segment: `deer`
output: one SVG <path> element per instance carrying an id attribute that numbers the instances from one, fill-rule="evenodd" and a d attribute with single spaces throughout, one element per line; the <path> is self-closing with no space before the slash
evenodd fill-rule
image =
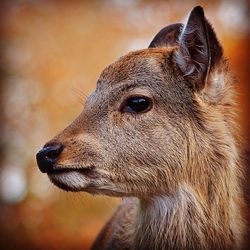
<path id="1" fill-rule="evenodd" d="M 239 130 L 237 122 L 237 102 L 235 98 L 234 78 L 231 73 L 221 45 L 212 26 L 206 18 L 202 6 L 197 6 L 191 10 L 185 24 L 179 23 L 168 25 L 157 33 L 148 48 L 130 52 L 105 68 L 97 81 L 96 89 L 88 96 L 82 113 L 67 127 L 46 144 L 36 155 L 38 165 L 41 172 L 46 173 L 53 184 L 66 191 L 122 197 L 121 203 L 99 234 L 93 244 L 92 250 L 123 250 L 203 249 L 242 249 L 244 245 L 245 223 L 241 210 L 244 204 L 241 182 L 243 175 L 242 165 L 240 159 L 240 147 Z"/>

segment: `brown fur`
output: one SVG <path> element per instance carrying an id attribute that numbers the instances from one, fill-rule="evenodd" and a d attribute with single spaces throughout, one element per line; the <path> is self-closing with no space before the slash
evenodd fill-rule
<path id="1" fill-rule="evenodd" d="M 87 100 L 84 110 L 74 122 L 51 141 L 63 143 L 64 148 L 56 167 L 72 169 L 72 172 L 57 174 L 49 174 L 51 181 L 58 186 L 68 191 L 86 191 L 90 193 L 126 197 L 101 232 L 94 244 L 92 249 L 242 249 L 244 224 L 240 211 L 242 204 L 242 192 L 239 184 L 240 168 L 238 140 L 237 136 L 238 132 L 235 122 L 235 107 L 233 81 L 226 62 L 221 54 L 221 47 L 217 46 L 218 52 L 206 70 L 197 72 L 193 71 L 190 79 L 178 57 L 187 52 L 180 50 L 180 46 L 170 47 L 159 46 L 130 53 L 109 66 L 103 71 L 98 81 L 96 89 Z M 121 112 L 120 105 L 131 95 L 142 95 L 153 99 L 153 106 L 150 111 L 137 114 Z M 84 168 L 88 171 L 83 172 L 76 170 Z M 213 43 L 212 53 L 217 50 Z M 218 40 L 212 37 L 213 42 Z M 203 60 L 205 65 L 209 63 Z"/>

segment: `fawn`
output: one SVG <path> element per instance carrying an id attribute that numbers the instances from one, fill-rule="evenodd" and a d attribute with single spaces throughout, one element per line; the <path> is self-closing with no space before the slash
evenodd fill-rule
<path id="1" fill-rule="evenodd" d="M 38 166 L 43 173 L 47 173 L 53 184 L 66 191 L 85 191 L 90 193 L 124 197 L 121 204 L 100 233 L 93 245 L 94 250 L 129 249 L 239 249 L 243 247 L 244 221 L 241 214 L 241 208 L 244 203 L 240 183 L 241 171 L 238 142 L 238 130 L 235 120 L 235 107 L 233 83 L 221 46 L 210 23 L 206 20 L 202 7 L 197 6 L 191 12 L 185 25 L 179 23 L 170 25 L 162 29 L 154 38 L 147 49 L 131 52 L 105 68 L 97 82 L 96 90 L 88 97 L 83 111 L 75 121 L 45 145 L 37 154 Z"/>

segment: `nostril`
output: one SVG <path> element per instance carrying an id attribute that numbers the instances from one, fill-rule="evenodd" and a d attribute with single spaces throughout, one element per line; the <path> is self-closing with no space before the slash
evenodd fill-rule
<path id="1" fill-rule="evenodd" d="M 51 144 L 46 144 L 43 149 L 44 151 L 45 157 L 48 159 L 52 160 L 56 160 L 62 151 L 64 147 L 62 144 L 58 143 L 55 143 Z"/>
<path id="2" fill-rule="evenodd" d="M 60 152 L 58 152 L 58 150 L 53 149 L 51 150 L 46 153 L 46 157 L 52 159 L 57 157 Z"/>
<path id="3" fill-rule="evenodd" d="M 64 146 L 60 143 L 55 142 L 47 144 L 36 154 L 37 163 L 39 168 L 43 173 L 48 172 L 51 170 L 52 170 L 53 165 L 56 163 L 60 154 L 63 150 Z"/>

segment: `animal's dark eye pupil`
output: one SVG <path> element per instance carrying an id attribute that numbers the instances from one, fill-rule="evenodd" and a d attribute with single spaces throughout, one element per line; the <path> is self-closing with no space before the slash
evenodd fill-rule
<path id="1" fill-rule="evenodd" d="M 138 113 L 140 112 L 144 112 L 148 110 L 151 104 L 150 100 L 148 98 L 142 97 L 132 97 L 128 99 L 126 105 L 126 111 L 129 112 L 134 112 Z"/>

